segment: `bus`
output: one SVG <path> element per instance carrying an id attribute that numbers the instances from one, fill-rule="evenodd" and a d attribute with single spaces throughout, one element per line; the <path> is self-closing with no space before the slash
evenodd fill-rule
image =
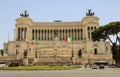
<path id="1" fill-rule="evenodd" d="M 6 65 L 4 61 L 0 61 L 0 68 L 3 67 L 7 66 Z"/>

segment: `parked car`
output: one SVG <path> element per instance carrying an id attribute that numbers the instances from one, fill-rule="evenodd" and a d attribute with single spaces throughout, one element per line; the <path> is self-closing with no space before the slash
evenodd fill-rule
<path id="1" fill-rule="evenodd" d="M 3 67 L 7 66 L 6 65 L 4 61 L 0 61 L 0 68 Z"/>
<path id="2" fill-rule="evenodd" d="M 100 65 L 99 68 L 100 69 L 104 69 L 104 65 Z"/>
<path id="3" fill-rule="evenodd" d="M 92 65 L 92 69 L 98 69 L 98 66 L 96 65 Z"/>
<path id="4" fill-rule="evenodd" d="M 11 67 L 15 67 L 20 65 L 17 63 L 12 63 L 8 66 Z"/>

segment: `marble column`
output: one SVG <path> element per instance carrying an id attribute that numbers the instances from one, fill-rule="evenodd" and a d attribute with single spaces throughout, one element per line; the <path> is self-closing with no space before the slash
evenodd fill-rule
<path id="1" fill-rule="evenodd" d="M 45 40 L 45 30 L 43 30 L 43 40 Z"/>
<path id="2" fill-rule="evenodd" d="M 58 30 L 58 37 L 60 40 L 60 30 Z"/>
<path id="3" fill-rule="evenodd" d="M 22 28 L 20 28 L 20 40 L 22 40 Z"/>
<path id="4" fill-rule="evenodd" d="M 54 30 L 52 30 L 52 41 L 54 38 Z"/>
<path id="5" fill-rule="evenodd" d="M 40 40 L 42 40 L 42 30 L 40 28 Z"/>
<path id="6" fill-rule="evenodd" d="M 20 38 L 20 28 L 18 28 L 17 36 L 17 40 L 21 39 Z"/>
<path id="7" fill-rule="evenodd" d="M 46 31 L 46 40 L 50 39 L 49 38 L 49 34 L 47 29 Z"/>
<path id="8" fill-rule="evenodd" d="M 26 40 L 27 28 L 25 28 L 25 34 L 24 35 L 25 39 L 23 40 Z"/>
<path id="9" fill-rule="evenodd" d="M 63 30 L 61 30 L 61 40 L 63 40 Z"/>
<path id="10" fill-rule="evenodd" d="M 66 30 L 64 30 L 64 39 L 63 40 L 67 39 L 66 38 Z"/>
<path id="11" fill-rule="evenodd" d="M 75 29 L 73 29 L 73 40 L 75 40 Z"/>
<path id="12" fill-rule="evenodd" d="M 78 40 L 78 35 L 79 37 L 78 30 L 78 29 L 76 29 L 76 40 Z"/>

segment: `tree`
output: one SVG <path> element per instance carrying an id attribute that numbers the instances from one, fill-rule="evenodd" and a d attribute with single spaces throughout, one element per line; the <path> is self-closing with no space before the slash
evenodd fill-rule
<path id="1" fill-rule="evenodd" d="M 103 26 L 100 26 L 99 28 L 92 32 L 92 37 L 93 41 L 97 41 L 95 40 L 99 41 L 101 39 L 107 40 L 107 39 L 111 42 L 112 46 L 112 50 L 113 60 L 115 60 L 116 65 L 120 64 L 120 22 L 111 22 Z M 115 42 L 114 42 L 110 36 L 116 37 L 115 38 Z"/>
<path id="2" fill-rule="evenodd" d="M 0 53 L 3 57 L 3 50 L 1 48 Z"/>

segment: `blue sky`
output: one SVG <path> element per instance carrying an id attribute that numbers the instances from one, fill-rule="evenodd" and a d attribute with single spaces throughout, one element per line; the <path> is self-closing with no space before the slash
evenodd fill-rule
<path id="1" fill-rule="evenodd" d="M 28 11 L 30 15 L 29 17 L 33 19 L 33 21 L 44 22 L 52 22 L 54 20 L 71 21 L 81 21 L 82 18 L 85 17 L 85 12 L 86 14 L 87 9 L 91 9 L 95 12 L 95 16 L 99 17 L 100 19 L 100 25 L 104 25 L 112 21 L 119 21 L 120 19 L 120 0 L 0 0 L 0 49 L 4 48 L 3 47 L 3 43 L 8 41 L 8 39 L 12 41 L 13 39 L 14 41 L 14 33 L 15 23 L 15 19 L 20 17 L 19 14 L 25 10 L 29 10 Z M 8 36 L 8 32 L 9 34 L 9 39 Z"/>

